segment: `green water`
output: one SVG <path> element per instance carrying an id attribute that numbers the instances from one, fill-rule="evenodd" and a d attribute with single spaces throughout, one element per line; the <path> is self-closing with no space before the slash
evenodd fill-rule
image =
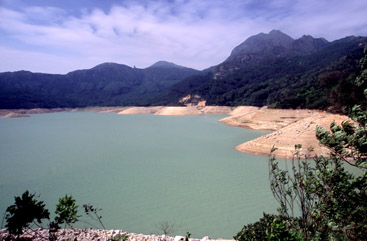
<path id="1" fill-rule="evenodd" d="M 269 188 L 267 157 L 243 154 L 234 150 L 236 145 L 264 134 L 264 132 L 229 127 L 217 121 L 224 116 L 187 116 L 183 117 L 142 115 L 125 115 L 93 113 L 54 113 L 34 115 L 30 118 L 0 119 L 0 212 L 4 212 L 6 207 L 14 203 L 14 197 L 22 194 L 26 189 L 41 195 L 39 199 L 44 200 L 52 212 L 59 198 L 66 194 L 72 194 L 80 205 L 90 203 L 97 207 L 104 208 L 101 212 L 105 226 L 109 229 L 123 229 L 124 231 L 149 234 L 161 232 L 157 225 L 163 221 L 174 222 L 177 230 L 173 235 L 184 235 L 188 228 L 194 237 L 200 238 L 207 235 L 213 238 L 230 238 L 238 232 L 244 224 L 256 221 L 261 217 L 263 212 L 275 212 L 276 205 Z M 82 227 L 87 225 L 81 222 L 77 226 Z M 85 221 L 89 221 L 86 217 L 81 219 Z"/>

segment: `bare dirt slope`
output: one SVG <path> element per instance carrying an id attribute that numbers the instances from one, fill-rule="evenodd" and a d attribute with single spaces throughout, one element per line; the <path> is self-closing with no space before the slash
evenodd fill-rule
<path id="1" fill-rule="evenodd" d="M 281 115 L 277 115 L 275 110 L 267 110 L 260 114 L 265 117 L 268 112 L 268 118 L 265 118 L 266 122 L 261 121 L 257 123 L 249 125 L 255 129 L 270 129 L 272 128 L 276 130 L 272 133 L 260 137 L 242 144 L 236 147 L 236 150 L 247 153 L 262 155 L 269 155 L 273 145 L 278 149 L 273 154 L 279 158 L 292 158 L 296 144 L 302 144 L 301 154 L 307 154 L 311 156 L 328 154 L 328 149 L 320 145 L 318 140 L 316 138 L 316 127 L 319 126 L 329 130 L 330 124 L 334 121 L 339 124 L 343 121 L 349 120 L 347 116 L 316 112 L 307 113 L 307 111 L 301 111 L 289 112 L 290 116 L 294 116 L 294 118 L 283 118 L 284 111 L 280 111 Z M 314 151 L 309 153 L 308 149 L 312 147 Z M 306 116 L 303 119 L 302 116 Z"/>
<path id="2" fill-rule="evenodd" d="M 200 110 L 199 110 L 195 107 L 191 106 L 193 107 L 164 107 L 154 114 L 157 115 L 181 116 L 190 115 L 198 115 L 202 114 Z"/>
<path id="3" fill-rule="evenodd" d="M 119 114 L 126 114 L 124 115 L 131 114 L 154 114 L 158 111 L 164 107 L 158 106 L 156 107 L 130 107 L 118 113 Z"/>
<path id="4" fill-rule="evenodd" d="M 199 110 L 204 114 L 212 114 L 229 115 L 231 113 L 232 109 L 232 107 L 224 106 L 206 106 L 203 108 Z"/>
<path id="5" fill-rule="evenodd" d="M 310 110 L 299 110 L 277 109 L 269 109 L 265 107 L 260 109 L 257 107 L 248 107 L 242 106 L 235 109 L 231 112 L 232 116 L 219 120 L 227 125 L 260 130 L 278 130 L 290 124 L 311 116 L 316 113 L 320 113 L 320 111 Z"/>

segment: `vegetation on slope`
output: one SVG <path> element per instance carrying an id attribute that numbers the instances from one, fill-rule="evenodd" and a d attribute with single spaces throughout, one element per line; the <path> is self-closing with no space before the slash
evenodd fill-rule
<path id="1" fill-rule="evenodd" d="M 199 73 L 199 71 L 163 62 L 159 62 L 160 64 L 143 69 L 132 68 L 124 65 L 109 63 L 101 64 L 91 69 L 74 71 L 64 75 L 33 73 L 25 71 L 0 73 L 0 108 L 7 108 L 11 109 L 22 108 L 41 108 L 64 107 L 107 106 L 149 105 L 151 99 L 166 91 L 174 84 L 189 76 Z"/>
<path id="2" fill-rule="evenodd" d="M 73 229 L 73 224 L 79 221 L 80 217 L 78 209 L 80 207 L 76 204 L 76 200 L 71 196 L 66 195 L 59 199 L 59 203 L 56 205 L 55 216 L 53 220 L 51 220 L 49 210 L 45 207 L 45 203 L 36 199 L 35 194 L 30 194 L 27 189 L 21 196 L 15 198 L 15 203 L 7 208 L 5 214 L 6 228 L 8 232 L 4 240 L 31 240 L 35 239 L 40 240 L 48 240 L 52 241 L 69 239 L 73 237 L 64 237 L 62 232 L 58 232 L 62 228 L 69 228 Z M 125 241 L 129 237 L 126 235 L 118 235 L 114 237 L 108 237 L 105 226 L 103 224 L 102 217 L 99 213 L 100 209 L 88 204 L 84 204 L 83 209 L 85 214 L 102 227 L 105 233 L 104 238 L 109 241 Z M 29 236 L 24 239 L 24 234 Z M 42 231 L 47 228 L 47 232 Z M 88 224 L 92 225 L 89 221 Z M 103 237 L 99 237 L 100 240 Z"/>
<path id="3" fill-rule="evenodd" d="M 251 37 L 234 49 L 227 60 L 216 66 L 201 72 L 191 69 L 161 61 L 145 69 L 132 68 L 125 65 L 110 63 L 101 64 L 91 69 L 74 71 L 64 75 L 58 75 L 35 73 L 25 71 L 0 73 L 0 108 L 34 108 L 104 106 L 138 106 L 161 105 L 181 105 L 180 98 L 190 95 L 199 95 L 209 105 L 218 105 L 237 106 L 241 105 L 266 106 L 281 108 L 299 108 L 326 109 L 330 108 L 336 111 L 341 111 L 341 107 L 360 98 L 362 94 L 360 89 L 351 84 L 357 70 L 363 47 L 367 42 L 367 37 L 347 37 L 330 43 L 324 39 L 315 39 L 308 35 L 296 40 L 277 30 L 273 30 L 268 34 L 259 34 Z"/>
<path id="4" fill-rule="evenodd" d="M 358 67 L 358 63 L 365 43 L 367 43 L 367 38 L 349 37 L 332 43 L 321 50 L 311 54 L 281 58 L 265 59 L 259 63 L 249 64 L 234 71 L 221 78 L 216 78 L 212 72 L 197 76 L 190 77 L 174 85 L 166 97 L 166 101 L 176 105 L 178 99 L 189 94 L 197 94 L 207 101 L 207 105 L 227 105 L 231 106 L 246 105 L 262 106 L 266 105 L 279 108 L 298 108 L 325 109 L 331 106 L 339 110 L 341 106 L 360 98 L 361 93 L 351 82 Z"/>
<path id="5" fill-rule="evenodd" d="M 357 124 L 346 122 L 339 126 L 334 123 L 331 124 L 330 132 L 320 127 L 317 128 L 317 137 L 321 143 L 330 149 L 331 153 L 329 157 L 320 156 L 313 159 L 313 164 L 300 158 L 298 151 L 302 146 L 296 145 L 295 157 L 292 162 L 291 170 L 282 170 L 275 158 L 271 158 L 269 165 L 270 186 L 274 196 L 280 205 L 278 215 L 266 215 L 257 222 L 245 226 L 234 238 L 240 240 L 367 240 L 367 113 L 366 109 L 367 97 L 367 44 L 361 62 L 362 70 L 354 82 L 358 88 L 363 89 L 365 96 L 356 103 L 362 105 L 354 105 L 350 110 L 349 115 Z M 345 164 L 353 166 L 361 171 L 361 175 L 354 175 L 344 168 Z"/>

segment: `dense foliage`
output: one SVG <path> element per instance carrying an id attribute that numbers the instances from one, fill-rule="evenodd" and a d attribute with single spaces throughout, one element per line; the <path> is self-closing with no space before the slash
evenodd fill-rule
<path id="1" fill-rule="evenodd" d="M 48 219 L 49 237 L 50 240 L 56 240 L 56 233 L 62 223 L 72 228 L 71 224 L 77 222 L 79 218 L 77 208 L 79 207 L 75 204 L 75 200 L 71 196 L 65 195 L 65 197 L 59 199 L 59 203 L 57 204 L 55 214 L 57 215 L 53 221 L 50 220 L 50 213 L 43 201 L 39 201 L 35 198 L 35 194 L 30 194 L 28 190 L 26 190 L 21 197 L 15 197 L 15 203 L 7 208 L 5 217 L 6 223 L 5 227 L 7 228 L 9 235 L 7 239 L 11 240 L 13 234 L 18 239 L 21 234 L 28 229 L 43 227 L 42 222 Z"/>
<path id="2" fill-rule="evenodd" d="M 43 240 L 48 240 L 53 241 L 58 239 L 58 231 L 63 223 L 65 227 L 73 228 L 72 224 L 77 222 L 81 216 L 79 215 L 78 206 L 75 199 L 73 199 L 72 195 L 66 195 L 59 199 L 59 203 L 56 205 L 55 216 L 54 220 L 51 221 L 50 217 L 50 213 L 43 201 L 40 201 L 35 198 L 35 194 L 30 194 L 28 190 L 26 190 L 21 197 L 15 197 L 15 203 L 6 209 L 5 218 L 6 224 L 5 226 L 8 232 L 8 235 L 5 240 L 23 240 L 21 235 L 29 233 L 30 229 L 33 229 L 38 239 Z M 93 207 L 93 205 L 83 205 L 85 214 L 100 225 L 105 231 L 105 236 L 108 237 L 107 233 L 102 221 L 102 217 L 99 213 L 102 209 Z M 106 240 L 127 240 L 128 236 L 127 235 L 118 236 L 109 238 Z M 40 230 L 46 228 L 47 228 L 49 234 L 48 238 L 41 235 Z M 48 222 L 47 227 L 43 225 L 44 220 Z M 98 229 L 101 227 L 92 226 Z"/>
<path id="3" fill-rule="evenodd" d="M 290 219 L 283 216 L 266 214 L 264 213 L 262 218 L 258 221 L 254 223 L 250 224 L 244 227 L 234 238 L 237 240 L 250 240 L 248 241 L 255 240 L 297 240 L 300 238 L 300 234 L 292 229 Z"/>
<path id="4" fill-rule="evenodd" d="M 356 105 L 351 108 L 349 115 L 356 123 L 345 122 L 340 126 L 332 122 L 330 132 L 318 126 L 316 135 L 321 144 L 329 148 L 331 152 L 329 157 L 315 157 L 312 164 L 308 161 L 302 160 L 298 153 L 300 145 L 296 145 L 295 157 L 292 161 L 292 170 L 285 170 L 279 167 L 279 163 L 274 158 L 270 158 L 270 186 L 275 198 L 280 203 L 279 215 L 274 216 L 266 215 L 258 222 L 246 226 L 234 237 L 239 240 L 367 240 L 367 113 L 365 109 L 367 97 L 367 45 L 364 51 L 365 55 L 360 62 L 362 69 L 355 82 L 358 86 L 364 90 L 365 97 L 358 102 L 364 105 Z M 360 173 L 355 175 L 345 169 L 345 165 L 352 165 Z M 275 224 L 286 229 L 273 229 Z"/>
<path id="5" fill-rule="evenodd" d="M 43 219 L 49 219 L 50 213 L 46 208 L 45 210 L 45 205 L 43 201 L 39 201 L 34 198 L 35 194 L 30 194 L 29 191 L 25 191 L 21 197 L 15 197 L 15 204 L 8 207 L 6 211 L 6 217 L 5 215 L 6 223 L 6 227 L 10 234 L 13 234 L 18 236 L 23 233 L 23 230 L 29 228 L 35 221 L 37 225 L 41 224 Z"/>

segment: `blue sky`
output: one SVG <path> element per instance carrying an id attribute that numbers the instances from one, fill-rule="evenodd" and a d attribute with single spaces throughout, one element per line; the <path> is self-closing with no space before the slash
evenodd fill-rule
<path id="1" fill-rule="evenodd" d="M 66 73 L 73 70 L 90 68 L 104 62 L 114 62 L 144 68 L 158 61 L 163 60 L 198 69 L 203 69 L 220 63 L 228 57 L 232 49 L 251 36 L 261 32 L 267 33 L 273 29 L 279 29 L 293 38 L 298 38 L 305 34 L 325 38 L 330 41 L 351 35 L 360 36 L 367 36 L 367 0 L 216 0 L 37 0 L 0 0 L 0 72 L 23 70 L 50 73 Z"/>

